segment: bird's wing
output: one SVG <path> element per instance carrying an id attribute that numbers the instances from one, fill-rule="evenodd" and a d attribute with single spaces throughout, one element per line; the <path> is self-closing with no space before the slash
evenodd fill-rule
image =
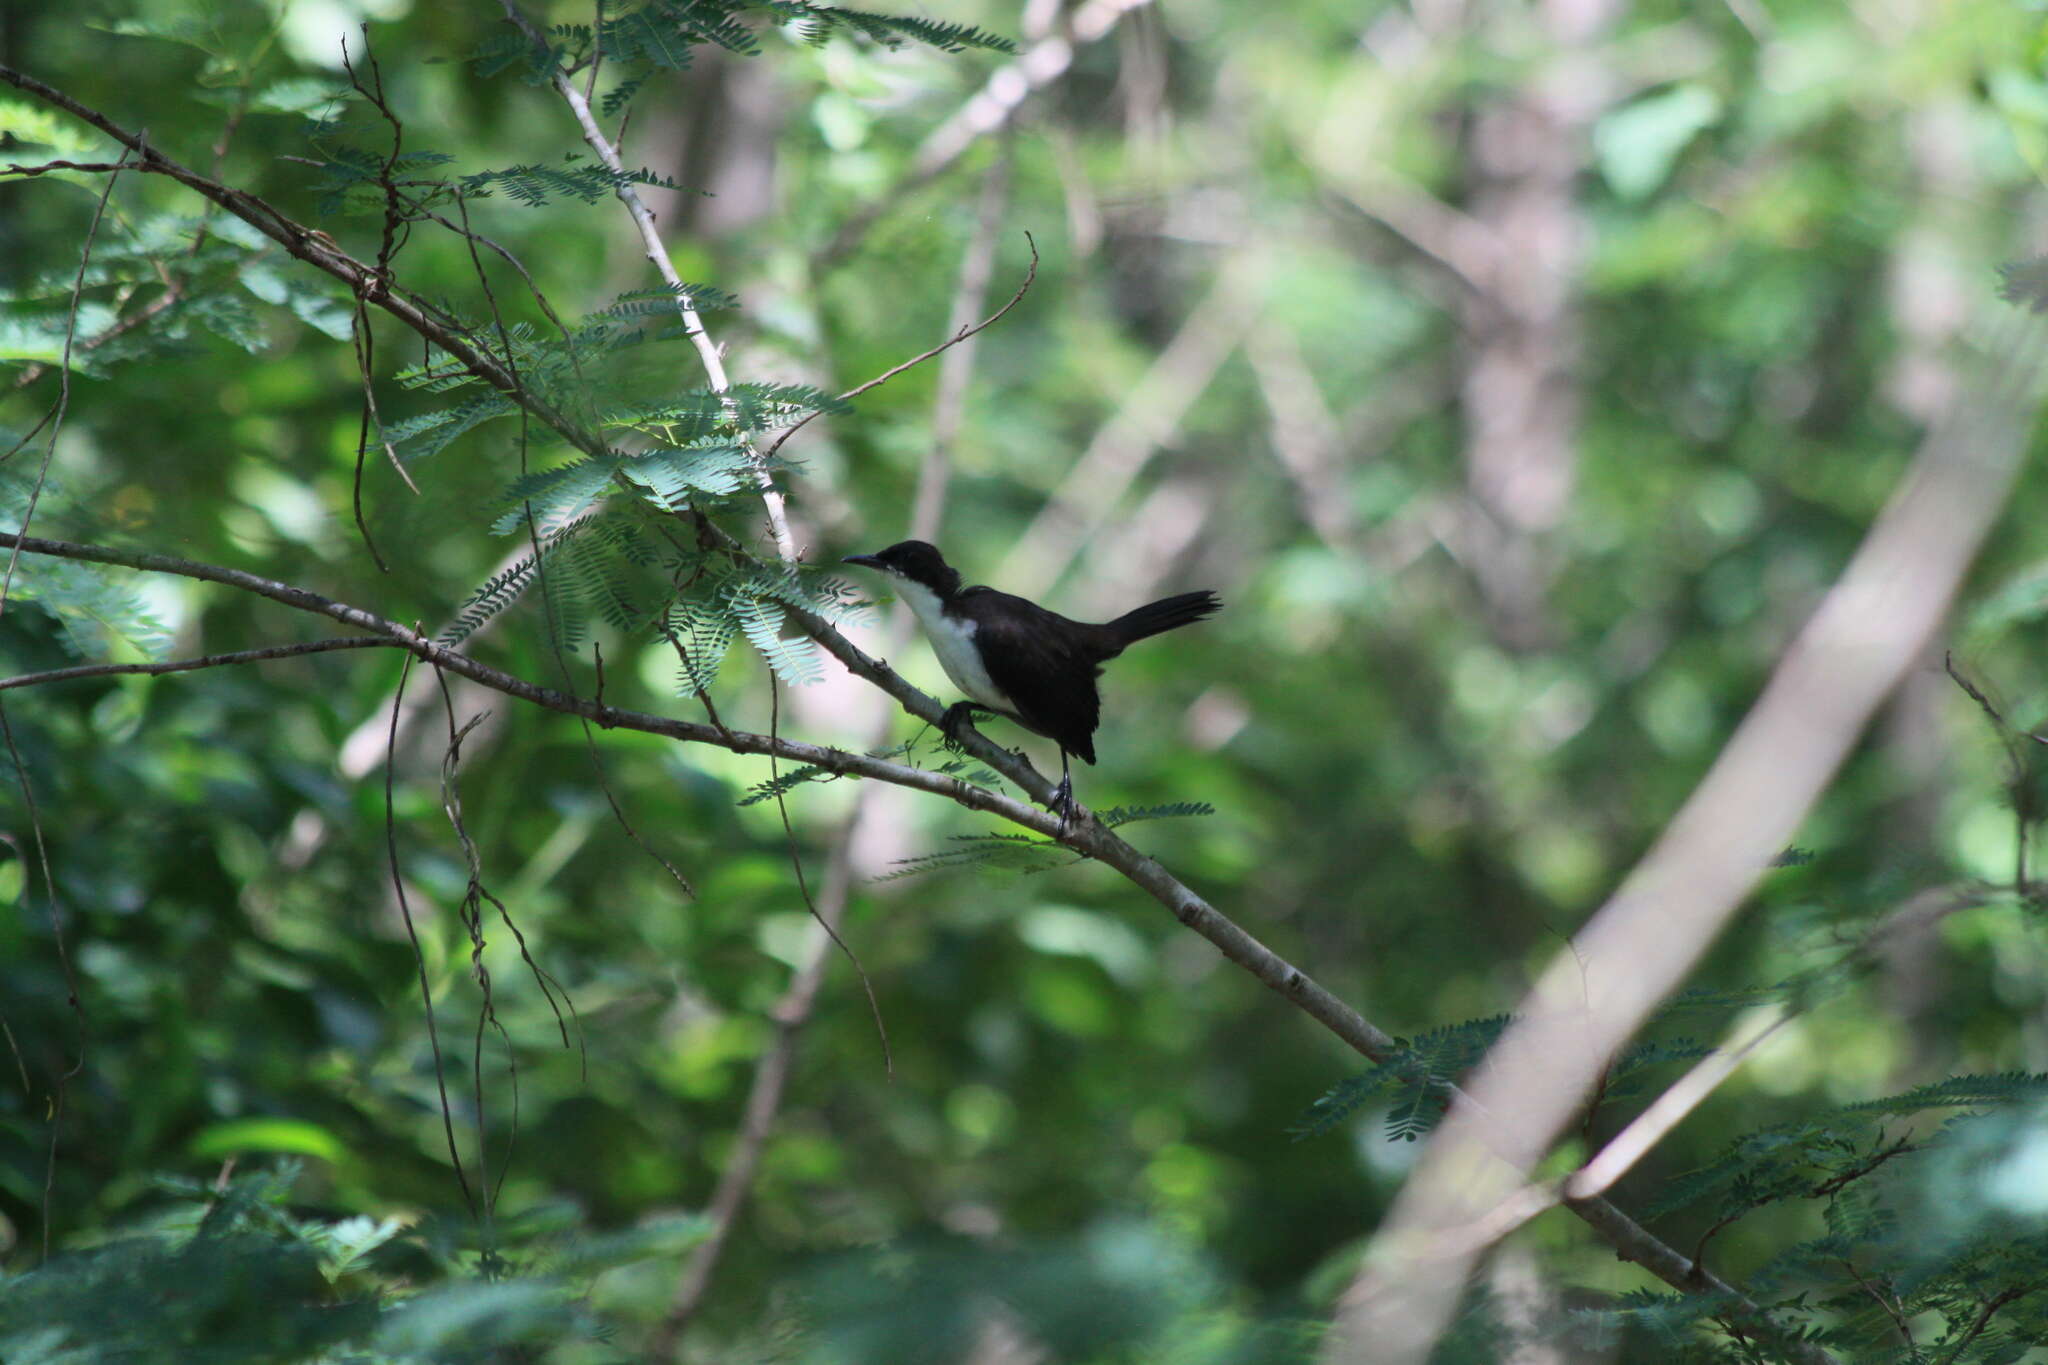
<path id="1" fill-rule="evenodd" d="M 1024 599 L 986 589 L 972 589 L 957 602 L 977 625 L 974 638 L 990 680 L 1015 704 L 1018 718 L 1030 728 L 1060 743 L 1066 750 L 1092 764 L 1095 760 L 1092 736 L 1099 723 L 1098 660 L 1072 632 L 1078 626 Z M 1001 610 L 979 611 L 984 604 Z"/>

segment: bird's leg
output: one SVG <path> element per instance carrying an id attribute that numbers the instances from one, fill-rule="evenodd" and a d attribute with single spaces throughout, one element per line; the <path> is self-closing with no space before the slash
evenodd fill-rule
<path id="1" fill-rule="evenodd" d="M 1062 779 L 1055 791 L 1049 808 L 1057 815 L 1059 822 L 1059 834 L 1063 836 L 1067 833 L 1073 821 L 1075 806 L 1069 763 L 1069 755 L 1062 746 Z"/>

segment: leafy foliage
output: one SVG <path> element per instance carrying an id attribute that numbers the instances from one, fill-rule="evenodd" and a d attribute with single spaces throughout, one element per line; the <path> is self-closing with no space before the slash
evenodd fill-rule
<path id="1" fill-rule="evenodd" d="M 1116 806 L 1096 813 L 1097 820 L 1106 827 L 1114 829 L 1127 824 L 1149 820 L 1187 818 L 1215 815 L 1215 808 L 1208 802 L 1187 802 L 1183 801 L 1145 807 Z"/>
<path id="2" fill-rule="evenodd" d="M 465 193 L 480 197 L 500 191 L 522 205 L 537 208 L 548 204 L 557 195 L 589 204 L 595 204 L 624 186 L 649 186 L 682 192 L 685 187 L 644 169 L 616 172 L 603 165 L 588 163 L 573 155 L 561 165 L 524 164 L 468 175 L 460 182 Z"/>
<path id="3" fill-rule="evenodd" d="M 1824 1194 L 1920 1146 L 1917 1142 L 1888 1138 L 1883 1120 L 1961 1105 L 2011 1105 L 2041 1098 L 2048 1078 L 2020 1073 L 1996 1076 L 1957 1077 L 1896 1096 L 1844 1106 L 1834 1111 L 1747 1135 L 1711 1162 L 1670 1181 L 1650 1210 L 1651 1217 L 1681 1209 L 1713 1195 L 1719 1196 L 1721 1217 L 1733 1216 L 1781 1199 Z"/>
<path id="4" fill-rule="evenodd" d="M 1601 1099 L 1610 1102 L 1631 1098 L 1644 1091 L 1653 1071 L 1666 1064 L 1695 1061 L 1713 1053 L 1712 1047 L 1687 1037 L 1668 1039 L 1649 1039 L 1640 1041 L 1625 1049 L 1609 1068 L 1604 1078 Z"/>
<path id="5" fill-rule="evenodd" d="M 161 1188 L 179 1201 L 157 1226 L 0 1281 L 0 1349 L 9 1360 L 42 1361 L 176 1354 L 222 1362 L 327 1362 L 375 1360 L 380 1365 L 423 1365 L 480 1349 L 603 1339 L 605 1328 L 578 1300 L 576 1283 L 605 1270 L 678 1255 L 707 1231 L 702 1219 L 671 1220 L 623 1237 L 537 1240 L 519 1250 L 525 1271 L 488 1280 L 467 1275 L 434 1254 L 426 1241 L 394 1219 L 305 1217 L 285 1203 L 297 1171 L 290 1167 L 238 1178 L 221 1190 L 190 1181 L 161 1181 Z"/>
<path id="6" fill-rule="evenodd" d="M 894 861 L 896 870 L 874 878 L 879 882 L 887 882 L 934 872 L 978 868 L 1024 872 L 1042 872 L 1068 859 L 1062 848 L 1053 842 L 1022 834 L 991 833 L 952 836 L 953 847 Z"/>
<path id="7" fill-rule="evenodd" d="M 728 292 L 711 285 L 685 283 L 676 288 L 642 289 L 623 292 L 602 312 L 604 316 L 621 317 L 667 316 L 674 314 L 681 302 L 700 312 L 740 307 L 740 301 Z"/>
<path id="8" fill-rule="evenodd" d="M 837 34 L 851 34 L 894 48 L 911 39 L 951 53 L 976 48 L 1007 53 L 1016 51 L 1013 42 L 975 27 L 912 16 L 892 16 L 808 3 L 804 0 L 765 0 L 765 8 L 790 23 L 805 42 L 822 43 Z"/>
<path id="9" fill-rule="evenodd" d="M 32 555 L 14 556 L 0 549 L 0 571 L 5 571 L 12 560 L 9 600 L 32 603 L 61 626 L 64 640 L 75 657 L 93 662 L 114 656 L 124 644 L 134 654 L 149 659 L 164 658 L 170 644 L 167 631 L 137 592 L 131 575 L 99 565 Z M 24 523 L 34 488 L 33 479 L 13 470 L 0 470 L 0 527 L 18 535 Z M 63 489 L 46 481 L 41 494 L 52 505 L 61 505 Z"/>

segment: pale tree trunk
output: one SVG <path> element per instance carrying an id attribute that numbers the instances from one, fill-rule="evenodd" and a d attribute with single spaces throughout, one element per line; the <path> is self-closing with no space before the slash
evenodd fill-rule
<path id="1" fill-rule="evenodd" d="M 1890 264 L 1888 293 L 1902 345 L 1884 385 L 1891 404 L 1923 425 L 1932 425 L 1957 399 L 1960 383 L 1954 348 L 1989 283 L 1970 263 L 1978 254 L 1965 236 L 1978 212 L 1973 197 L 1981 186 L 1973 165 L 1971 111 L 1959 98 L 1946 98 L 1914 110 L 1901 128 L 1915 218 L 1897 242 Z M 1950 740 L 1944 732 L 1943 715 L 1960 694 L 1941 669 L 1942 642 L 1937 640 L 1908 683 L 1900 688 L 1884 715 L 1883 739 L 1911 794 L 1893 813 L 1895 847 L 1925 850 L 1938 826 Z M 1895 1084 L 1906 1086 L 1944 1066 L 1947 1059 L 1929 1055 L 1926 1043 L 1940 1032 L 1922 1027 L 1924 1017 L 1945 995 L 1941 956 L 1941 920 L 1957 904 L 1953 896 L 1919 897 L 1888 917 L 1878 953 L 1884 965 L 1884 999 L 1916 1044 L 1901 1058 Z"/>
<path id="2" fill-rule="evenodd" d="M 1464 545 L 1496 637 L 1512 648 L 1534 648 L 1550 636 L 1546 595 L 1555 570 L 1547 539 L 1567 514 L 1575 483 L 1582 329 L 1576 277 L 1591 233 L 1576 195 L 1592 128 L 1613 84 L 1602 72 L 1596 46 L 1618 7 L 1617 0 L 1540 0 L 1530 16 L 1541 28 L 1549 54 L 1522 89 L 1474 111 L 1469 158 L 1473 177 L 1465 208 L 1490 243 L 1483 273 L 1465 296 L 1466 368 L 1461 387 L 1469 507 Z M 1520 16 L 1502 15 L 1495 24 L 1512 29 Z"/>

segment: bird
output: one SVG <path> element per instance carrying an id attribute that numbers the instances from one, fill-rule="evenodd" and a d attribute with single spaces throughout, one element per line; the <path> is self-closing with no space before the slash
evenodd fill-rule
<path id="1" fill-rule="evenodd" d="M 947 676 L 968 699 L 948 707 L 940 727 L 952 739 L 976 712 L 1000 714 L 1057 743 L 1061 751 L 1062 777 L 1051 804 L 1064 834 L 1075 811 L 1069 757 L 1096 764 L 1094 737 L 1100 718 L 1098 679 L 1103 664 L 1137 641 L 1203 620 L 1223 606 L 1219 594 L 1206 590 L 1178 594 L 1141 606 L 1104 624 L 1075 621 L 1021 597 L 984 586 L 968 586 L 935 545 L 916 539 L 898 542 L 876 553 L 845 556 L 842 562 L 882 572 L 914 614 Z"/>

